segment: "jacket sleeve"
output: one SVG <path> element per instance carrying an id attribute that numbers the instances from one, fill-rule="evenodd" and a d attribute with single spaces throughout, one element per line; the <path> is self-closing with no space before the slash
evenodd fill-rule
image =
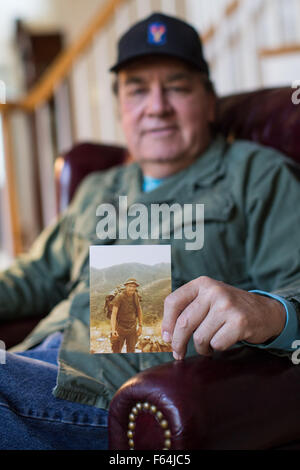
<path id="1" fill-rule="evenodd" d="M 66 234 L 67 216 L 64 216 L 58 221 L 43 231 L 33 245 L 28 254 L 21 255 L 16 260 L 9 268 L 0 274 L 0 320 L 12 319 L 26 316 L 45 315 L 50 311 L 52 307 L 66 296 L 66 283 L 68 280 L 70 261 L 66 244 Z"/>
<path id="2" fill-rule="evenodd" d="M 255 161 L 250 172 L 246 207 L 247 223 L 246 259 L 248 271 L 257 289 L 272 293 L 293 302 L 298 313 L 300 302 L 300 174 L 299 167 L 289 160 L 270 150 L 273 155 L 263 155 Z"/>
<path id="3" fill-rule="evenodd" d="M 68 286 L 72 263 L 72 231 L 70 227 L 74 219 L 86 202 L 88 176 L 81 185 L 71 205 L 54 223 L 43 231 L 34 243 L 29 252 L 18 257 L 11 267 L 0 273 L 0 320 L 14 319 L 27 316 L 46 315 L 57 303 L 66 298 L 70 290 Z"/>

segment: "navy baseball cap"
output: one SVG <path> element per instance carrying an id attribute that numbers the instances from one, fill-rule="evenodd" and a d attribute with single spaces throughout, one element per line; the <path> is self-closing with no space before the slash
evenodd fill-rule
<path id="1" fill-rule="evenodd" d="M 202 72 L 209 75 L 209 68 L 203 54 L 202 44 L 199 36 L 196 30 L 189 24 L 177 18 L 159 13 L 153 13 L 147 18 L 133 25 L 120 39 L 118 43 L 118 56 L 116 64 L 109 70 L 113 72 L 117 72 L 133 60 L 151 55 L 157 55 L 168 56 L 180 59 L 192 65 Z"/>

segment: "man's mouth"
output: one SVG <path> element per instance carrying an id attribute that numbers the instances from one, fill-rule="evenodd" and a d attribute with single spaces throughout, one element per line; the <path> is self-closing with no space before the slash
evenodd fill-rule
<path id="1" fill-rule="evenodd" d="M 168 136 L 172 134 L 176 131 L 177 131 L 177 127 L 175 126 L 166 126 L 162 127 L 157 127 L 145 130 L 141 133 L 144 135 L 149 135 L 161 137 L 164 136 Z"/>

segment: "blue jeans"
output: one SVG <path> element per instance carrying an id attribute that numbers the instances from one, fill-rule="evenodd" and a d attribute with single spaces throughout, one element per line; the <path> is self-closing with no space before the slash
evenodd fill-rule
<path id="1" fill-rule="evenodd" d="M 108 411 L 101 409 L 55 398 L 51 393 L 56 384 L 56 380 L 58 369 L 57 361 L 58 349 L 63 335 L 59 332 L 52 335 L 37 347 L 22 353 L 6 353 L 6 364 L 0 364 L 0 450 L 92 450 L 107 449 L 108 443 L 107 423 Z"/>

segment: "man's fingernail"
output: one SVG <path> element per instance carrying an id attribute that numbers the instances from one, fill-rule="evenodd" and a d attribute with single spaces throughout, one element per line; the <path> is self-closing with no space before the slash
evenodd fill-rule
<path id="1" fill-rule="evenodd" d="M 163 340 L 163 341 L 168 343 L 171 342 L 171 336 L 168 332 L 164 331 L 162 336 Z"/>
<path id="2" fill-rule="evenodd" d="M 174 351 L 173 352 L 173 356 L 175 360 L 181 360 L 182 359 L 181 356 Z"/>

